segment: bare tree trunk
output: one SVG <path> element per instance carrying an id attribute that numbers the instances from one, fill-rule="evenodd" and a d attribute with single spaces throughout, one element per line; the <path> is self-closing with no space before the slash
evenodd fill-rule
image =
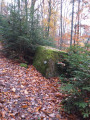
<path id="1" fill-rule="evenodd" d="M 18 12 L 20 16 L 20 0 L 18 0 Z"/>
<path id="2" fill-rule="evenodd" d="M 3 13 L 3 0 L 1 0 L 1 11 L 0 9 L 2 15 Z"/>
<path id="3" fill-rule="evenodd" d="M 14 1 L 14 13 L 15 11 L 15 0 Z"/>
<path id="4" fill-rule="evenodd" d="M 48 12 L 49 12 L 48 21 L 48 35 L 49 37 L 50 25 L 49 27 L 50 22 L 51 12 L 51 0 L 49 0 L 48 3 L 49 7 Z"/>
<path id="5" fill-rule="evenodd" d="M 21 18 L 20 11 L 21 13 L 20 8 L 20 0 L 18 0 L 18 4 L 17 2 L 18 6 L 18 10 L 19 20 L 19 33 L 21 36 L 21 20 L 20 16 Z"/>
<path id="6" fill-rule="evenodd" d="M 27 32 L 27 28 L 28 24 L 27 26 L 28 22 L 28 17 L 27 6 L 27 0 L 25 0 L 25 6 L 26 18 L 26 30 Z"/>
<path id="7" fill-rule="evenodd" d="M 31 17 L 30 15 L 31 19 L 31 30 L 33 31 L 34 19 L 34 8 L 36 0 L 31 0 Z"/>
<path id="8" fill-rule="evenodd" d="M 76 27 L 77 27 L 75 23 L 75 28 L 74 39 L 74 45 L 75 47 L 76 39 Z"/>
<path id="9" fill-rule="evenodd" d="M 79 14 L 80 10 L 80 0 L 78 0 L 78 23 L 77 36 L 77 45 L 79 41 L 79 30 L 80 20 L 79 22 L 80 18 L 80 12 Z"/>
<path id="10" fill-rule="evenodd" d="M 60 51 L 62 48 L 62 42 L 63 44 L 62 35 L 62 0 L 61 1 L 61 33 L 60 46 Z"/>
<path id="11" fill-rule="evenodd" d="M 42 0 L 41 11 L 41 15 L 42 27 L 43 25 L 43 19 L 44 15 L 43 14 L 44 4 L 44 0 Z"/>
<path id="12" fill-rule="evenodd" d="M 73 32 L 73 24 L 74 12 L 74 0 L 73 0 L 72 7 L 72 15 L 71 28 L 71 35 L 70 46 L 72 46 L 72 42 Z"/>

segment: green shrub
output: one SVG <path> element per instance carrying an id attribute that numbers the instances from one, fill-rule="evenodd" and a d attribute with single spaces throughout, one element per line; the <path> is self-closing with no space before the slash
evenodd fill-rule
<path id="1" fill-rule="evenodd" d="M 68 52 L 68 57 L 66 59 L 67 62 L 66 63 L 68 64 L 66 68 L 66 74 L 63 74 L 62 81 L 62 88 L 61 86 L 62 93 L 67 94 L 67 97 L 66 98 L 62 100 L 63 107 L 68 113 L 72 113 L 82 116 L 84 118 L 89 118 L 90 116 L 90 52 L 86 49 L 88 48 L 84 47 L 74 46 L 76 47 L 71 47 Z"/>
<path id="2" fill-rule="evenodd" d="M 20 66 L 23 67 L 27 68 L 29 66 L 25 63 L 21 63 Z"/>
<path id="3" fill-rule="evenodd" d="M 4 41 L 3 39 L 4 45 L 4 47 L 10 49 L 11 51 L 14 50 L 18 52 L 24 53 L 27 54 L 27 51 L 30 52 L 36 51 L 35 50 L 38 45 L 43 45 L 54 46 L 54 44 L 53 39 L 46 36 L 45 37 L 45 32 L 42 26 L 40 26 L 37 18 L 35 16 L 34 18 L 33 31 L 31 28 L 31 24 L 29 20 L 28 23 L 28 27 L 26 27 L 26 21 L 23 16 L 24 15 L 20 15 L 20 19 L 19 16 L 18 12 L 11 9 L 10 15 L 7 19 L 5 16 L 0 16 L 0 32 L 1 30 L 3 35 Z"/>
<path id="4" fill-rule="evenodd" d="M 30 56 L 33 57 L 36 49 L 38 45 L 49 46 L 55 46 L 52 38 L 47 36 L 46 37 L 45 31 L 43 27 L 42 25 L 41 27 L 39 20 L 41 18 L 37 18 L 37 14 L 39 13 L 34 13 L 33 18 L 33 27 L 32 24 L 31 19 L 32 17 L 29 13 L 28 16 L 27 26 L 26 23 L 26 19 L 24 15 L 25 14 L 19 14 L 17 10 L 18 9 L 14 10 L 13 7 L 14 6 L 10 7 L 10 13 L 8 17 L 3 16 L 5 15 L 0 15 L 0 36 L 3 36 L 4 40 L 3 38 L 3 44 L 6 51 L 10 51 L 10 52 L 14 51 L 19 54 L 21 55 L 22 54 L 26 59 L 26 56 Z"/>

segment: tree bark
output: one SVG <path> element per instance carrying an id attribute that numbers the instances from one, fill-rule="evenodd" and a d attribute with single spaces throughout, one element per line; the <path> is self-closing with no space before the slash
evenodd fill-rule
<path id="1" fill-rule="evenodd" d="M 31 0 L 31 17 L 30 15 L 31 19 L 31 30 L 33 31 L 34 19 L 34 8 L 36 0 Z"/>
<path id="2" fill-rule="evenodd" d="M 72 46 L 72 42 L 73 32 L 73 24 L 74 12 L 74 0 L 73 0 L 72 7 L 72 15 L 71 28 L 71 35 L 70 46 Z"/>
<path id="3" fill-rule="evenodd" d="M 18 0 L 18 12 L 20 16 L 20 0 Z"/>
<path id="4" fill-rule="evenodd" d="M 28 22 L 28 17 L 27 6 L 27 0 L 25 0 L 25 6 L 26 18 L 26 30 L 27 32 L 27 28 L 28 24 L 27 26 Z"/>
<path id="5" fill-rule="evenodd" d="M 50 27 L 49 25 L 50 23 L 51 11 L 51 0 L 49 0 L 48 3 L 49 9 L 48 10 L 49 14 L 48 19 L 48 35 L 49 37 Z"/>
<path id="6" fill-rule="evenodd" d="M 60 51 L 62 48 L 62 42 L 63 44 L 62 35 L 62 0 L 61 1 L 61 24 L 60 22 L 61 26 L 61 33 L 60 46 Z"/>
<path id="7" fill-rule="evenodd" d="M 78 0 L 78 23 L 77 36 L 77 45 L 79 41 L 79 34 L 80 30 L 79 32 L 80 19 L 80 12 L 79 14 L 80 10 L 80 0 Z"/>

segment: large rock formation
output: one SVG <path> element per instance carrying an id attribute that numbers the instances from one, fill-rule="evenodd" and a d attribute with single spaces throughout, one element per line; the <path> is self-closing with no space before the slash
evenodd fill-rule
<path id="1" fill-rule="evenodd" d="M 62 61 L 65 57 L 67 54 L 67 53 L 54 48 L 43 46 L 39 46 L 36 51 L 36 53 L 33 64 L 38 71 L 42 73 L 42 75 L 46 77 L 47 78 L 54 77 L 58 76 L 58 72 L 57 63 L 59 62 L 60 64 L 60 60 L 62 63 Z"/>

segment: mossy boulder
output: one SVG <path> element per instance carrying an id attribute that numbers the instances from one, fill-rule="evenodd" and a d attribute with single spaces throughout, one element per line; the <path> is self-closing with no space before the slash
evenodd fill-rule
<path id="1" fill-rule="evenodd" d="M 63 60 L 61 59 L 64 59 L 67 54 L 67 53 L 54 48 L 49 47 L 45 46 L 39 46 L 36 51 L 35 57 L 33 63 L 33 64 L 37 70 L 41 73 L 43 73 L 41 74 L 47 78 L 54 77 L 58 76 L 58 71 L 56 62 L 57 64 L 58 60 L 59 62 Z"/>

